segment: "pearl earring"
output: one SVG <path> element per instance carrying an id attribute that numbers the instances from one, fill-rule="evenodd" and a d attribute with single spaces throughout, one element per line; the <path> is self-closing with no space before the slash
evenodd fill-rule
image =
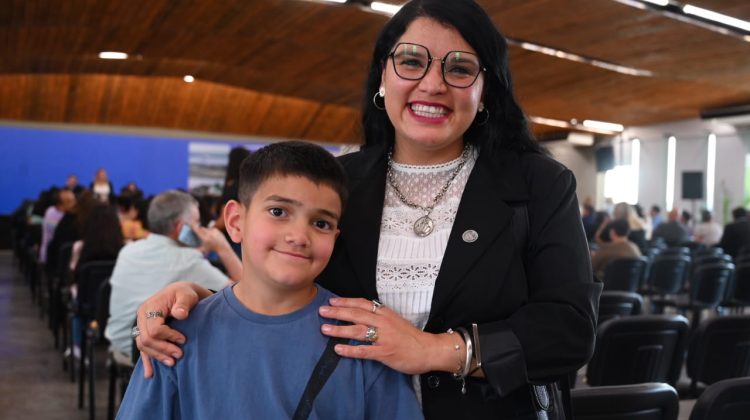
<path id="1" fill-rule="evenodd" d="M 480 101 L 478 105 L 478 112 L 480 113 L 484 111 L 485 110 L 485 106 L 483 102 Z"/>
<path id="2" fill-rule="evenodd" d="M 380 97 L 384 97 L 385 95 L 385 88 L 382 86 L 381 86 L 378 92 L 378 93 Z"/>

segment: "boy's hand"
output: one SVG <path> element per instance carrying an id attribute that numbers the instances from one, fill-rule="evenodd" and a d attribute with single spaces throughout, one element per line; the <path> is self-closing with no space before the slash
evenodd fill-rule
<path id="1" fill-rule="evenodd" d="M 167 286 L 140 305 L 137 311 L 137 324 L 141 334 L 135 339 L 143 360 L 144 370 L 144 377 L 149 378 L 153 376 L 153 368 L 150 357 L 154 358 L 167 366 L 173 366 L 176 360 L 182 356 L 182 351 L 175 343 L 183 344 L 186 339 L 184 335 L 166 325 L 164 317 L 156 317 L 146 318 L 146 312 L 161 311 L 165 317 L 171 316 L 177 319 L 183 319 L 187 318 L 189 311 L 197 304 L 199 300 L 212 294 L 201 287 L 189 282 L 177 282 Z"/>

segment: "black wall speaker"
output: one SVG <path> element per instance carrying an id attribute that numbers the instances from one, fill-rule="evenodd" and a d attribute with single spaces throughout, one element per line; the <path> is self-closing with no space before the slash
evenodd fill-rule
<path id="1" fill-rule="evenodd" d="M 704 184 L 703 179 L 703 172 L 682 172 L 682 199 L 703 199 Z"/>
<path id="2" fill-rule="evenodd" d="M 603 146 L 595 149 L 595 154 L 596 166 L 597 172 L 602 172 L 610 170 L 614 168 L 615 164 L 614 150 L 612 146 Z"/>

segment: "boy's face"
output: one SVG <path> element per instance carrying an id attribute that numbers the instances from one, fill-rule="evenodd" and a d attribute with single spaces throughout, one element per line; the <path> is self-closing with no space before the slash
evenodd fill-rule
<path id="1" fill-rule="evenodd" d="M 242 243 L 243 280 L 257 281 L 273 288 L 308 288 L 329 261 L 338 233 L 338 222 L 341 212 L 340 196 L 330 187 L 323 184 L 317 185 L 305 177 L 297 176 L 272 176 L 261 183 L 255 192 L 248 207 L 236 202 L 229 202 L 225 211 L 228 230 L 233 240 Z"/>

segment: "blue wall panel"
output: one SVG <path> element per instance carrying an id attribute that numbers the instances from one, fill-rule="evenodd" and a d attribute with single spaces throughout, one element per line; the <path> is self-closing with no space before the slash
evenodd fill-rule
<path id="1" fill-rule="evenodd" d="M 117 193 L 128 181 L 134 181 L 148 195 L 174 188 L 186 188 L 189 174 L 188 139 L 161 138 L 138 135 L 11 127 L 0 126 L 0 167 L 2 171 L 0 178 L 0 214 L 9 214 L 26 198 L 36 198 L 39 192 L 53 185 L 63 185 L 69 174 L 77 174 L 80 183 L 88 186 L 99 166 L 106 168 Z"/>

